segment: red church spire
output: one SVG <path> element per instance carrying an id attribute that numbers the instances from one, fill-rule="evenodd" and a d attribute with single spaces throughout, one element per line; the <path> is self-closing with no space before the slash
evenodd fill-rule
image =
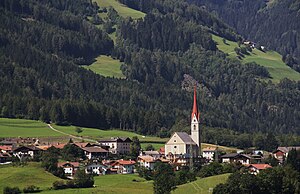
<path id="1" fill-rule="evenodd" d="M 191 119 L 193 119 L 194 115 L 196 115 L 196 117 L 199 121 L 200 115 L 197 107 L 196 94 L 196 84 L 194 87 L 194 95 L 193 110 L 191 115 Z"/>

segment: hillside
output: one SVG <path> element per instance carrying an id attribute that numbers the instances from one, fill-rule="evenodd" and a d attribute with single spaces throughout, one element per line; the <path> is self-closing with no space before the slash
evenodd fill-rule
<path id="1" fill-rule="evenodd" d="M 273 81 L 277 83 L 281 80 L 285 78 L 291 79 L 292 80 L 299 81 L 300 79 L 300 73 L 294 70 L 290 67 L 285 64 L 282 60 L 282 56 L 278 53 L 274 51 L 268 51 L 264 52 L 260 50 L 256 49 L 254 49 L 246 55 L 245 54 L 243 58 L 241 58 L 242 63 L 256 62 L 256 63 L 265 67 L 266 67 L 269 72 L 271 76 Z M 237 47 L 239 47 L 237 42 L 232 41 L 228 40 L 224 43 L 222 38 L 218 36 L 212 34 L 213 40 L 217 41 L 217 45 L 218 49 L 219 49 L 225 53 L 229 54 L 230 57 L 235 58 L 238 56 L 234 50 Z"/>
<path id="2" fill-rule="evenodd" d="M 237 32 L 247 39 L 258 43 L 278 52 L 283 55 L 286 63 L 297 71 L 300 72 L 300 41 L 299 37 L 300 29 L 299 16 L 300 4 L 298 0 L 287 0 L 283 1 L 277 0 L 272 0 L 268 1 L 262 0 L 242 1 L 238 0 L 224 0 L 220 1 L 202 0 L 188 0 L 201 6 L 204 5 L 206 9 L 214 13 L 232 27 L 236 29 Z"/>
<path id="3" fill-rule="evenodd" d="M 5 0 L 0 2 L 1 15 L 0 36 L 0 116 L 7 118 L 20 118 L 54 123 L 62 125 L 70 125 L 101 129 L 118 129 L 148 136 L 168 137 L 175 129 L 182 130 L 188 126 L 192 101 L 191 88 L 197 83 L 198 100 L 201 114 L 201 125 L 210 129 L 206 137 L 212 144 L 216 142 L 214 138 L 219 129 L 231 132 L 221 134 L 222 145 L 238 146 L 242 145 L 253 146 L 250 134 L 264 135 L 270 132 L 277 134 L 299 134 L 300 119 L 298 114 L 300 107 L 299 83 L 285 79 L 276 84 L 260 81 L 272 77 L 266 68 L 253 64 L 242 64 L 241 61 L 231 60 L 223 53 L 219 51 L 210 33 L 214 33 L 231 40 L 236 40 L 240 37 L 226 24 L 203 8 L 177 0 L 142 0 L 137 3 L 131 0 L 120 1 L 129 8 L 137 10 L 146 14 L 142 19 L 132 19 L 120 16 L 116 9 L 103 7 L 85 0 L 63 1 L 64 0 L 22 1 L 18 0 L 14 1 Z M 99 56 L 112 56 L 114 61 L 109 58 L 103 61 L 99 60 L 99 66 L 108 65 L 108 61 L 118 65 L 122 64 L 122 73 L 127 79 L 116 79 L 100 75 L 81 67 L 92 63 Z M 116 34 L 115 42 L 110 38 Z"/>

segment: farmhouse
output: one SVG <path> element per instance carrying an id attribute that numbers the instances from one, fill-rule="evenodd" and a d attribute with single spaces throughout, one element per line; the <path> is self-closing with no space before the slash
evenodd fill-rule
<path id="1" fill-rule="evenodd" d="M 249 172 L 252 174 L 256 175 L 262 170 L 264 170 L 268 168 L 272 168 L 273 167 L 268 164 L 250 164 L 252 165 L 248 166 Z"/>
<path id="2" fill-rule="evenodd" d="M 12 145 L 2 145 L 4 146 L 0 146 L 0 152 L 5 153 L 11 153 L 12 151 Z"/>
<path id="3" fill-rule="evenodd" d="M 217 148 L 213 147 L 206 147 L 208 148 L 204 148 L 202 151 L 203 158 L 205 158 L 207 162 L 213 162 L 217 156 L 216 157 L 217 153 Z"/>
<path id="4" fill-rule="evenodd" d="M 65 175 L 68 176 L 73 176 L 75 173 L 79 168 L 79 162 L 60 162 L 56 165 L 59 167 L 62 167 L 64 170 Z"/>
<path id="5" fill-rule="evenodd" d="M 285 159 L 288 155 L 288 152 L 292 150 L 292 149 L 299 150 L 300 150 L 300 146 L 295 146 L 293 147 L 279 147 L 273 152 L 273 156 L 280 162 L 278 163 L 283 163 Z"/>
<path id="6" fill-rule="evenodd" d="M 98 159 L 103 159 L 108 157 L 108 151 L 100 147 L 93 146 L 95 147 L 85 147 L 81 149 L 84 151 L 84 152 L 86 156 L 89 160 Z"/>
<path id="7" fill-rule="evenodd" d="M 154 158 L 155 159 L 157 159 L 161 157 L 162 156 L 160 152 L 158 151 L 141 151 L 140 154 L 140 156 L 150 156 Z"/>
<path id="8" fill-rule="evenodd" d="M 108 146 L 109 148 L 109 152 L 113 153 L 114 154 L 128 154 L 130 151 L 130 145 L 132 141 L 130 138 L 126 137 L 122 138 L 121 137 L 117 137 L 115 138 L 113 137 L 109 139 L 105 139 L 99 140 L 99 143 L 104 146 Z"/>
<path id="9" fill-rule="evenodd" d="M 119 174 L 130 174 L 134 172 L 134 166 L 136 163 L 135 161 L 131 160 L 125 160 L 121 159 L 116 161 L 112 164 L 111 165 L 111 171 L 115 172 Z"/>
<path id="10" fill-rule="evenodd" d="M 86 173 L 92 174 L 103 175 L 107 174 L 108 168 L 107 166 L 100 163 L 90 163 L 92 164 L 88 164 L 85 169 Z"/>
<path id="11" fill-rule="evenodd" d="M 221 157 L 222 163 L 240 163 L 244 165 L 246 165 L 250 164 L 251 157 L 244 154 L 236 153 L 229 153 L 231 154 L 226 154 L 222 156 Z"/>
<path id="12" fill-rule="evenodd" d="M 200 119 L 200 114 L 197 107 L 196 96 L 196 86 L 194 89 L 194 99 L 193 108 L 191 116 L 191 135 L 189 135 L 185 132 L 176 132 L 172 135 L 170 139 L 165 145 L 165 156 L 173 161 L 175 161 L 176 158 L 180 158 L 185 165 L 190 158 L 196 158 L 200 156 L 201 149 L 200 134 L 200 129 L 199 125 Z"/>
<path id="13" fill-rule="evenodd" d="M 13 154 L 14 156 L 19 158 L 20 159 L 24 157 L 28 157 L 33 158 L 38 152 L 42 151 L 41 149 L 35 146 L 20 146 L 13 150 Z"/>

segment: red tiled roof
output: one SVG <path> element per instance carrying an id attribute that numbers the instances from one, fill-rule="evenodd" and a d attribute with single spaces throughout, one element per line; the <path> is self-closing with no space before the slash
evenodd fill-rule
<path id="1" fill-rule="evenodd" d="M 59 149 L 63 149 L 66 144 L 60 144 L 56 145 L 54 145 L 52 146 Z"/>
<path id="2" fill-rule="evenodd" d="M 0 146 L 0 150 L 11 151 L 12 150 L 12 146 L 2 145 L 4 146 Z"/>
<path id="3" fill-rule="evenodd" d="M 90 143 L 84 143 L 80 142 L 78 143 L 74 143 L 74 145 L 79 146 L 77 147 L 83 148 L 87 146 L 88 145 L 90 145 Z"/>
<path id="4" fill-rule="evenodd" d="M 118 164 L 123 165 L 134 165 L 136 162 L 132 160 L 118 160 L 113 164 L 111 165 L 114 166 Z"/>
<path id="5" fill-rule="evenodd" d="M 252 167 L 251 166 L 257 169 L 261 170 L 269 168 L 271 168 L 273 167 L 268 164 L 252 164 L 248 167 Z"/>

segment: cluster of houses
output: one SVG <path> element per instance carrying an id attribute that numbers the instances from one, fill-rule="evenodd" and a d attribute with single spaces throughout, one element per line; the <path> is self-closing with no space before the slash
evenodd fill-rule
<path id="1" fill-rule="evenodd" d="M 85 168 L 86 172 L 99 175 L 112 174 L 126 174 L 133 173 L 136 165 L 139 165 L 152 170 L 157 162 L 162 162 L 172 164 L 175 169 L 179 169 L 183 166 L 188 166 L 196 162 L 203 164 L 215 161 L 226 163 L 239 163 L 248 167 L 251 173 L 256 174 L 261 170 L 272 167 L 267 164 L 263 164 L 263 151 L 254 151 L 246 154 L 242 152 L 224 154 L 219 156 L 220 152 L 217 147 L 207 147 L 201 150 L 201 130 L 199 125 L 200 121 L 200 112 L 198 111 L 196 99 L 196 86 L 194 92 L 194 102 L 191 117 L 191 136 L 185 132 L 175 132 L 163 147 L 156 151 L 141 151 L 138 157 L 134 160 L 124 160 L 126 159 L 110 160 L 112 155 L 128 155 L 130 152 L 131 138 L 114 137 L 100 140 L 97 144 L 87 143 L 71 143 L 84 151 L 87 160 L 81 160 L 81 163 L 72 161 L 60 162 L 56 165 L 63 168 L 66 175 L 72 177 L 78 168 Z M 66 144 L 59 143 L 53 144 L 41 145 L 37 139 L 32 140 L 28 139 L 3 140 L 0 144 L 0 163 L 10 163 L 13 155 L 21 160 L 24 158 L 34 158 L 37 153 L 44 151 L 52 147 L 63 149 Z M 272 155 L 277 159 L 279 163 L 283 163 L 290 150 L 295 149 L 299 151 L 300 147 L 279 147 Z"/>

